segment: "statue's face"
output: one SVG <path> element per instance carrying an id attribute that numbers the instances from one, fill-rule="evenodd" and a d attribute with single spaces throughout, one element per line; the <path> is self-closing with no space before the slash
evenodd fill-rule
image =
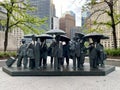
<path id="1" fill-rule="evenodd" d="M 33 42 L 34 41 L 36 41 L 36 39 L 34 35 L 32 37 Z"/>
<path id="2" fill-rule="evenodd" d="M 40 39 L 41 42 L 44 42 L 45 39 Z"/>
<path id="3" fill-rule="evenodd" d="M 24 42 L 26 41 L 22 41 L 22 44 L 26 43 Z"/>
<path id="4" fill-rule="evenodd" d="M 57 42 L 60 40 L 60 36 L 58 34 L 55 38 Z"/>

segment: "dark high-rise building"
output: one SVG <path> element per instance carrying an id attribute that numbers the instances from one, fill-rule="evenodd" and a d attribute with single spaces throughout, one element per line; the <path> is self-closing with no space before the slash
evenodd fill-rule
<path id="1" fill-rule="evenodd" d="M 75 38 L 75 33 L 79 32 L 82 33 L 83 33 L 81 27 L 77 26 L 73 27 L 70 29 L 70 37 L 72 40 L 74 36 Z"/>
<path id="2" fill-rule="evenodd" d="M 49 30 L 51 29 L 51 19 L 54 15 L 55 17 L 55 6 L 54 8 L 53 0 L 29 0 L 31 5 L 35 7 L 36 7 L 37 10 L 36 10 L 32 12 L 27 12 L 31 15 L 37 16 L 41 18 L 47 17 L 47 19 L 46 24 L 41 26 L 40 29 Z"/>

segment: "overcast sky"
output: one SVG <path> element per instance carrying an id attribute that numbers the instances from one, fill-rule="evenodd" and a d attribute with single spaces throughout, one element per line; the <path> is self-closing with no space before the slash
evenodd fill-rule
<path id="1" fill-rule="evenodd" d="M 53 0 L 54 4 L 55 4 L 56 12 L 56 16 L 61 17 L 62 13 L 64 13 L 66 11 L 70 11 L 70 10 L 74 12 L 76 15 L 76 25 L 79 26 L 81 25 L 81 7 L 85 2 L 85 0 Z"/>

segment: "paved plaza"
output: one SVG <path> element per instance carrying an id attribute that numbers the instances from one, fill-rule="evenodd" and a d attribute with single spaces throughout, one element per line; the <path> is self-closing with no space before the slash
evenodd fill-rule
<path id="1" fill-rule="evenodd" d="M 0 68 L 0 90 L 120 90 L 120 68 L 118 67 L 117 66 L 115 71 L 111 73 L 106 76 L 18 76 L 14 77 L 16 76 L 11 76 L 2 71 L 2 68 Z"/>
<path id="2" fill-rule="evenodd" d="M 33 77 L 35 76 L 27 77 L 29 76 L 25 77 L 14 77 L 10 76 L 2 71 L 0 67 L 0 90 L 120 90 L 120 68 L 116 68 L 116 71 L 113 72 L 106 76 L 50 76 L 52 77 L 43 76 Z"/>

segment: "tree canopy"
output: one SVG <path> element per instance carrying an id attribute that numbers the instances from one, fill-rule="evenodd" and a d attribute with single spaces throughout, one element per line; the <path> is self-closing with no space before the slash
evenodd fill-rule
<path id="1" fill-rule="evenodd" d="M 8 32 L 14 28 L 17 28 L 15 27 L 19 28 L 25 32 L 23 33 L 33 33 L 40 34 L 38 33 L 43 32 L 43 30 L 40 30 L 40 26 L 43 24 L 45 24 L 46 19 L 47 21 L 47 17 L 45 18 L 40 18 L 36 16 L 33 16 L 27 13 L 28 11 L 32 12 L 36 10 L 36 8 L 32 6 L 28 3 L 30 1 L 26 1 L 26 2 L 23 0 L 5 0 L 1 2 L 0 3 L 0 7 L 2 7 L 5 11 L 6 15 L 6 19 L 5 20 L 1 20 L 0 23 L 4 26 L 6 27 L 5 34 L 4 49 L 4 51 L 6 51 L 8 42 Z"/>
<path id="2" fill-rule="evenodd" d="M 117 14 L 116 3 L 119 1 L 117 0 L 99 0 L 101 1 L 95 0 L 90 0 L 92 1 L 86 4 L 88 5 L 84 6 L 91 11 L 90 16 L 87 18 L 90 19 L 92 17 L 94 17 L 94 22 L 93 20 L 91 24 L 94 26 L 94 28 L 90 31 L 97 31 L 95 30 L 99 31 L 99 30 L 104 32 L 104 30 L 102 29 L 105 29 L 100 27 L 102 26 L 103 28 L 104 26 L 107 27 L 107 28 L 112 30 L 112 34 L 113 38 L 114 48 L 117 49 L 117 43 L 116 30 L 116 26 L 120 23 L 120 19 L 118 18 L 120 18 L 120 14 L 118 12 Z M 104 21 L 100 20 L 102 15 L 106 15 L 107 18 L 104 19 Z M 101 8 L 98 8 L 99 7 Z M 96 26 L 96 29 L 95 27 Z"/>

